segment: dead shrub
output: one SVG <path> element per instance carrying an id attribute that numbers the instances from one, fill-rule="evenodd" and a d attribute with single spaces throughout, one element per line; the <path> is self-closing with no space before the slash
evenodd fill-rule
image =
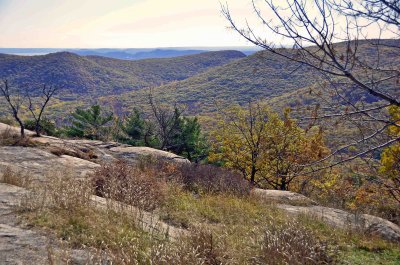
<path id="1" fill-rule="evenodd" d="M 256 240 L 256 245 L 260 246 L 260 254 L 255 257 L 254 260 L 256 264 L 291 264 L 295 265 L 334 264 L 335 260 L 334 255 L 326 242 L 322 242 L 315 237 L 311 232 L 301 226 L 301 224 L 297 222 L 287 222 L 289 223 L 282 224 L 270 223 L 261 240 Z"/>
<path id="2" fill-rule="evenodd" d="M 211 193 L 215 194 L 222 193 L 240 196 L 244 196 L 249 195 L 252 187 L 249 182 L 242 177 L 239 173 L 224 168 L 211 165 L 207 165 L 191 163 L 179 163 L 158 159 L 151 157 L 145 157 L 140 160 L 136 166 L 141 170 L 160 179 L 164 179 L 168 182 L 173 182 L 182 186 L 188 190 L 197 193 Z"/>
<path id="3" fill-rule="evenodd" d="M 181 178 L 185 187 L 190 190 L 195 192 L 216 193 L 226 193 L 239 196 L 244 196 L 250 194 L 251 188 L 250 183 L 246 180 L 238 173 L 223 168 L 210 165 L 192 164 L 183 164 L 178 168 L 181 174 Z"/>
<path id="4" fill-rule="evenodd" d="M 167 187 L 166 182 L 162 179 L 158 178 L 150 172 L 141 170 L 139 167 L 130 165 L 123 161 L 118 161 L 113 163 L 103 165 L 92 174 L 91 177 L 95 187 L 96 195 L 115 200 L 147 210 L 153 210 L 160 206 L 165 199 L 167 192 Z"/>

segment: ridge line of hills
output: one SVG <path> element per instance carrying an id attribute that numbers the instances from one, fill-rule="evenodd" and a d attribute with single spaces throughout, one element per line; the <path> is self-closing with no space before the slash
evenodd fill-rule
<path id="1" fill-rule="evenodd" d="M 50 114 L 71 112 L 76 106 L 86 106 L 98 102 L 111 106 L 121 112 L 131 111 L 134 107 L 145 109 L 149 87 L 159 100 L 167 104 L 181 103 L 188 105 L 188 114 L 209 117 L 215 112 L 214 100 L 221 100 L 227 104 L 236 103 L 242 104 L 250 100 L 255 99 L 267 101 L 275 108 L 281 108 L 285 106 L 308 105 L 316 102 L 309 93 L 310 87 L 318 87 L 320 79 L 317 71 L 304 67 L 299 70 L 297 65 L 267 51 L 261 51 L 249 56 L 237 51 L 217 51 L 179 57 L 131 61 L 95 56 L 80 56 L 72 53 L 64 52 L 32 57 L 0 54 L 0 79 L 9 78 L 12 84 L 20 86 L 31 83 L 43 83 L 66 86 L 50 109 Z M 400 64 L 400 50 L 389 46 L 380 52 L 381 64 Z M 374 48 L 371 41 L 359 42 L 359 51 L 363 57 L 374 60 Z M 363 97 L 371 104 L 378 100 L 357 90 L 352 97 L 356 100 Z M 392 83 L 386 88 L 398 95 L 400 91 Z M 400 46 L 400 40 L 387 40 L 390 45 Z M 336 47 L 339 52 L 346 46 L 339 42 Z M 0 112 L 5 112 L 4 108 L 0 107 Z M 289 53 L 292 49 L 286 49 Z"/>
<path id="2" fill-rule="evenodd" d="M 5 79 L 9 79 L 11 83 L 17 86 L 23 86 L 29 84 L 41 84 L 45 83 L 65 87 L 64 96 L 69 94 L 73 96 L 85 94 L 94 97 L 101 95 L 113 94 L 145 87 L 156 86 L 176 80 L 182 80 L 216 66 L 222 65 L 228 62 L 245 57 L 244 54 L 238 51 L 217 51 L 177 57 L 172 58 L 148 59 L 133 61 L 122 60 L 97 56 L 81 56 L 68 52 L 51 53 L 47 55 L 29 56 L 24 56 L 0 54 L 0 78 Z"/>

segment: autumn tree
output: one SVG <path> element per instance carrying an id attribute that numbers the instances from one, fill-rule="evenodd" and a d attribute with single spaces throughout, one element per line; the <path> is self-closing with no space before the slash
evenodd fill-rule
<path id="1" fill-rule="evenodd" d="M 388 190 L 395 199 L 400 203 L 400 142 L 396 143 L 384 149 L 382 153 L 381 160 L 381 166 L 380 171 L 389 182 L 386 185 Z M 392 121 L 396 124 L 400 125 L 400 107 L 394 106 L 390 108 L 390 113 Z M 388 134 L 394 137 L 400 138 L 400 128 L 397 126 L 390 126 L 388 129 Z"/>
<path id="2" fill-rule="evenodd" d="M 310 136 L 302 129 L 297 125 L 296 121 L 290 118 L 289 111 L 286 111 L 283 119 L 263 104 L 257 103 L 249 103 L 246 108 L 235 106 L 223 111 L 215 130 L 212 135 L 214 139 L 213 147 L 213 151 L 210 155 L 210 161 L 222 161 L 224 166 L 235 169 L 241 172 L 243 176 L 253 184 L 260 186 L 283 190 L 288 190 L 291 182 L 297 177 L 304 173 L 309 169 L 306 165 L 315 161 L 326 155 L 328 151 L 324 144 L 321 132 L 316 133 Z"/>
<path id="3" fill-rule="evenodd" d="M 388 126 L 400 126 L 392 123 L 387 114 L 387 106 L 400 106 L 399 82 L 400 74 L 400 46 L 398 41 L 400 34 L 400 1 L 394 0 L 271 0 L 263 1 L 249 0 L 253 16 L 258 23 L 252 23 L 251 19 L 241 22 L 231 11 L 227 4 L 222 6 L 222 11 L 231 27 L 246 40 L 296 67 L 296 71 L 314 71 L 316 79 L 320 80 L 317 91 L 310 90 L 318 101 L 314 108 L 306 108 L 311 110 L 310 116 L 303 118 L 322 125 L 332 119 L 332 124 L 344 120 L 359 130 L 358 139 L 354 139 L 343 146 L 337 146 L 332 155 L 322 159 L 321 162 L 331 161 L 331 166 L 365 157 L 399 141 L 397 137 L 386 137 L 385 132 Z M 371 32 L 378 32 L 371 40 Z M 276 39 L 276 43 L 269 42 Z M 293 49 L 286 48 L 291 45 Z"/>

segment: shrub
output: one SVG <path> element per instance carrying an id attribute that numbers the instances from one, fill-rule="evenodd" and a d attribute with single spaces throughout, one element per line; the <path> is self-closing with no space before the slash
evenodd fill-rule
<path id="1" fill-rule="evenodd" d="M 119 201 L 147 210 L 153 210 L 162 204 L 166 196 L 166 182 L 158 178 L 150 172 L 143 171 L 139 167 L 130 165 L 123 161 L 120 160 L 113 163 L 103 165 L 92 174 L 92 179 L 95 187 L 96 195 Z"/>
<path id="2" fill-rule="evenodd" d="M 40 126 L 39 133 L 42 134 L 50 136 L 57 136 L 60 134 L 59 133 L 54 122 L 46 118 L 42 119 L 39 124 Z M 27 120 L 23 123 L 25 124 L 25 129 L 35 131 L 36 121 L 34 120 Z"/>
<path id="3" fill-rule="evenodd" d="M 250 183 L 246 180 L 238 173 L 231 171 L 227 169 L 214 166 L 210 165 L 192 164 L 184 164 L 179 167 L 180 174 L 183 183 L 186 188 L 192 191 L 198 192 L 213 193 L 227 193 L 242 196 L 250 194 L 251 187 Z"/>
<path id="4" fill-rule="evenodd" d="M 333 264 L 335 260 L 333 254 L 331 254 L 327 243 L 319 241 L 316 236 L 309 231 L 302 227 L 300 223 L 296 222 L 287 222 L 289 223 L 281 224 L 271 223 L 264 233 L 264 234 L 260 242 L 257 242 L 260 248 L 260 254 L 255 258 L 256 264 L 289 264 L 293 265 L 320 264 Z"/>

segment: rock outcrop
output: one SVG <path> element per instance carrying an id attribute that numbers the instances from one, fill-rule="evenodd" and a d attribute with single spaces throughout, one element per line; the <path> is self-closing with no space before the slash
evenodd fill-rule
<path id="1" fill-rule="evenodd" d="M 400 242 L 400 227 L 397 225 L 385 219 L 366 214 L 354 214 L 343 210 L 320 206 L 314 201 L 304 195 L 288 191 L 273 190 L 253 189 L 253 195 L 258 197 L 267 203 L 273 203 L 279 208 L 290 214 L 296 215 L 305 214 L 324 222 L 330 225 L 344 229 L 361 230 L 371 234 L 377 235 L 391 241 Z"/>
<path id="2" fill-rule="evenodd" d="M 55 171 L 68 172 L 77 177 L 83 177 L 97 168 L 100 163 L 117 159 L 122 159 L 134 163 L 145 157 L 150 156 L 180 163 L 190 163 L 184 158 L 167 152 L 145 147 L 135 147 L 118 143 L 86 140 L 68 140 L 45 136 L 43 137 L 32 137 L 32 141 L 38 146 L 31 147 L 11 146 L 0 146 L 0 173 L 9 167 L 26 173 L 39 179 L 46 175 L 50 170 Z M 287 213 L 295 215 L 306 214 L 319 219 L 331 225 L 343 228 L 360 229 L 381 236 L 386 239 L 400 242 L 400 229 L 397 225 L 379 217 L 363 214 L 353 214 L 342 210 L 320 206 L 314 201 L 302 195 L 293 192 L 285 191 L 254 189 L 253 195 L 268 203 L 272 203 Z M 169 230 L 174 234 L 183 232 L 160 222 L 156 217 L 156 223 L 160 224 L 158 229 L 164 231 Z M 17 130 L 0 123 L 0 132 L 6 130 Z M 101 198 L 94 199 L 100 207 L 105 204 Z M 145 223 L 152 223 L 154 216 L 148 215 Z M 26 134 L 33 134 L 29 130 Z"/>
<path id="3" fill-rule="evenodd" d="M 38 148 L 14 146 L 0 146 L 0 173 L 4 171 L 6 168 L 10 168 L 14 171 L 17 171 L 37 179 L 41 179 L 50 173 L 58 171 L 70 173 L 78 177 L 82 177 L 91 172 L 100 165 L 89 161 L 66 155 L 62 155 L 58 156 L 44 150 Z"/>
<path id="4" fill-rule="evenodd" d="M 255 188 L 252 192 L 255 196 L 259 197 L 262 200 L 268 203 L 273 203 L 286 204 L 293 205 L 306 206 L 317 205 L 317 203 L 309 198 L 301 194 L 289 191 L 273 190 L 268 190 Z"/>
<path id="5" fill-rule="evenodd" d="M 291 214 L 299 215 L 300 214 L 305 214 L 322 221 L 330 225 L 341 228 L 347 229 L 364 231 L 370 234 L 380 236 L 385 239 L 396 242 L 400 242 L 400 227 L 390 221 L 374 216 L 366 214 L 354 214 L 343 210 L 320 206 L 298 206 L 283 204 L 278 204 L 277 207 Z"/>
<path id="6" fill-rule="evenodd" d="M 149 157 L 181 163 L 190 163 L 186 158 L 168 152 L 147 147 L 136 147 L 114 142 L 107 142 L 88 140 L 84 140 L 62 139 L 54 137 L 45 136 L 39 137 L 33 137 L 34 133 L 26 129 L 26 135 L 31 136 L 30 141 L 34 147 L 6 146 L 0 146 L 0 172 L 7 167 L 15 168 L 20 170 L 27 171 L 31 174 L 37 176 L 43 176 L 51 169 L 62 168 L 66 168 L 75 175 L 81 177 L 94 170 L 100 163 L 112 161 L 118 159 L 123 159 L 131 163 L 135 163 L 141 159 Z M 18 134 L 20 129 L 0 123 L 0 133 L 7 131 L 11 133 Z"/>

